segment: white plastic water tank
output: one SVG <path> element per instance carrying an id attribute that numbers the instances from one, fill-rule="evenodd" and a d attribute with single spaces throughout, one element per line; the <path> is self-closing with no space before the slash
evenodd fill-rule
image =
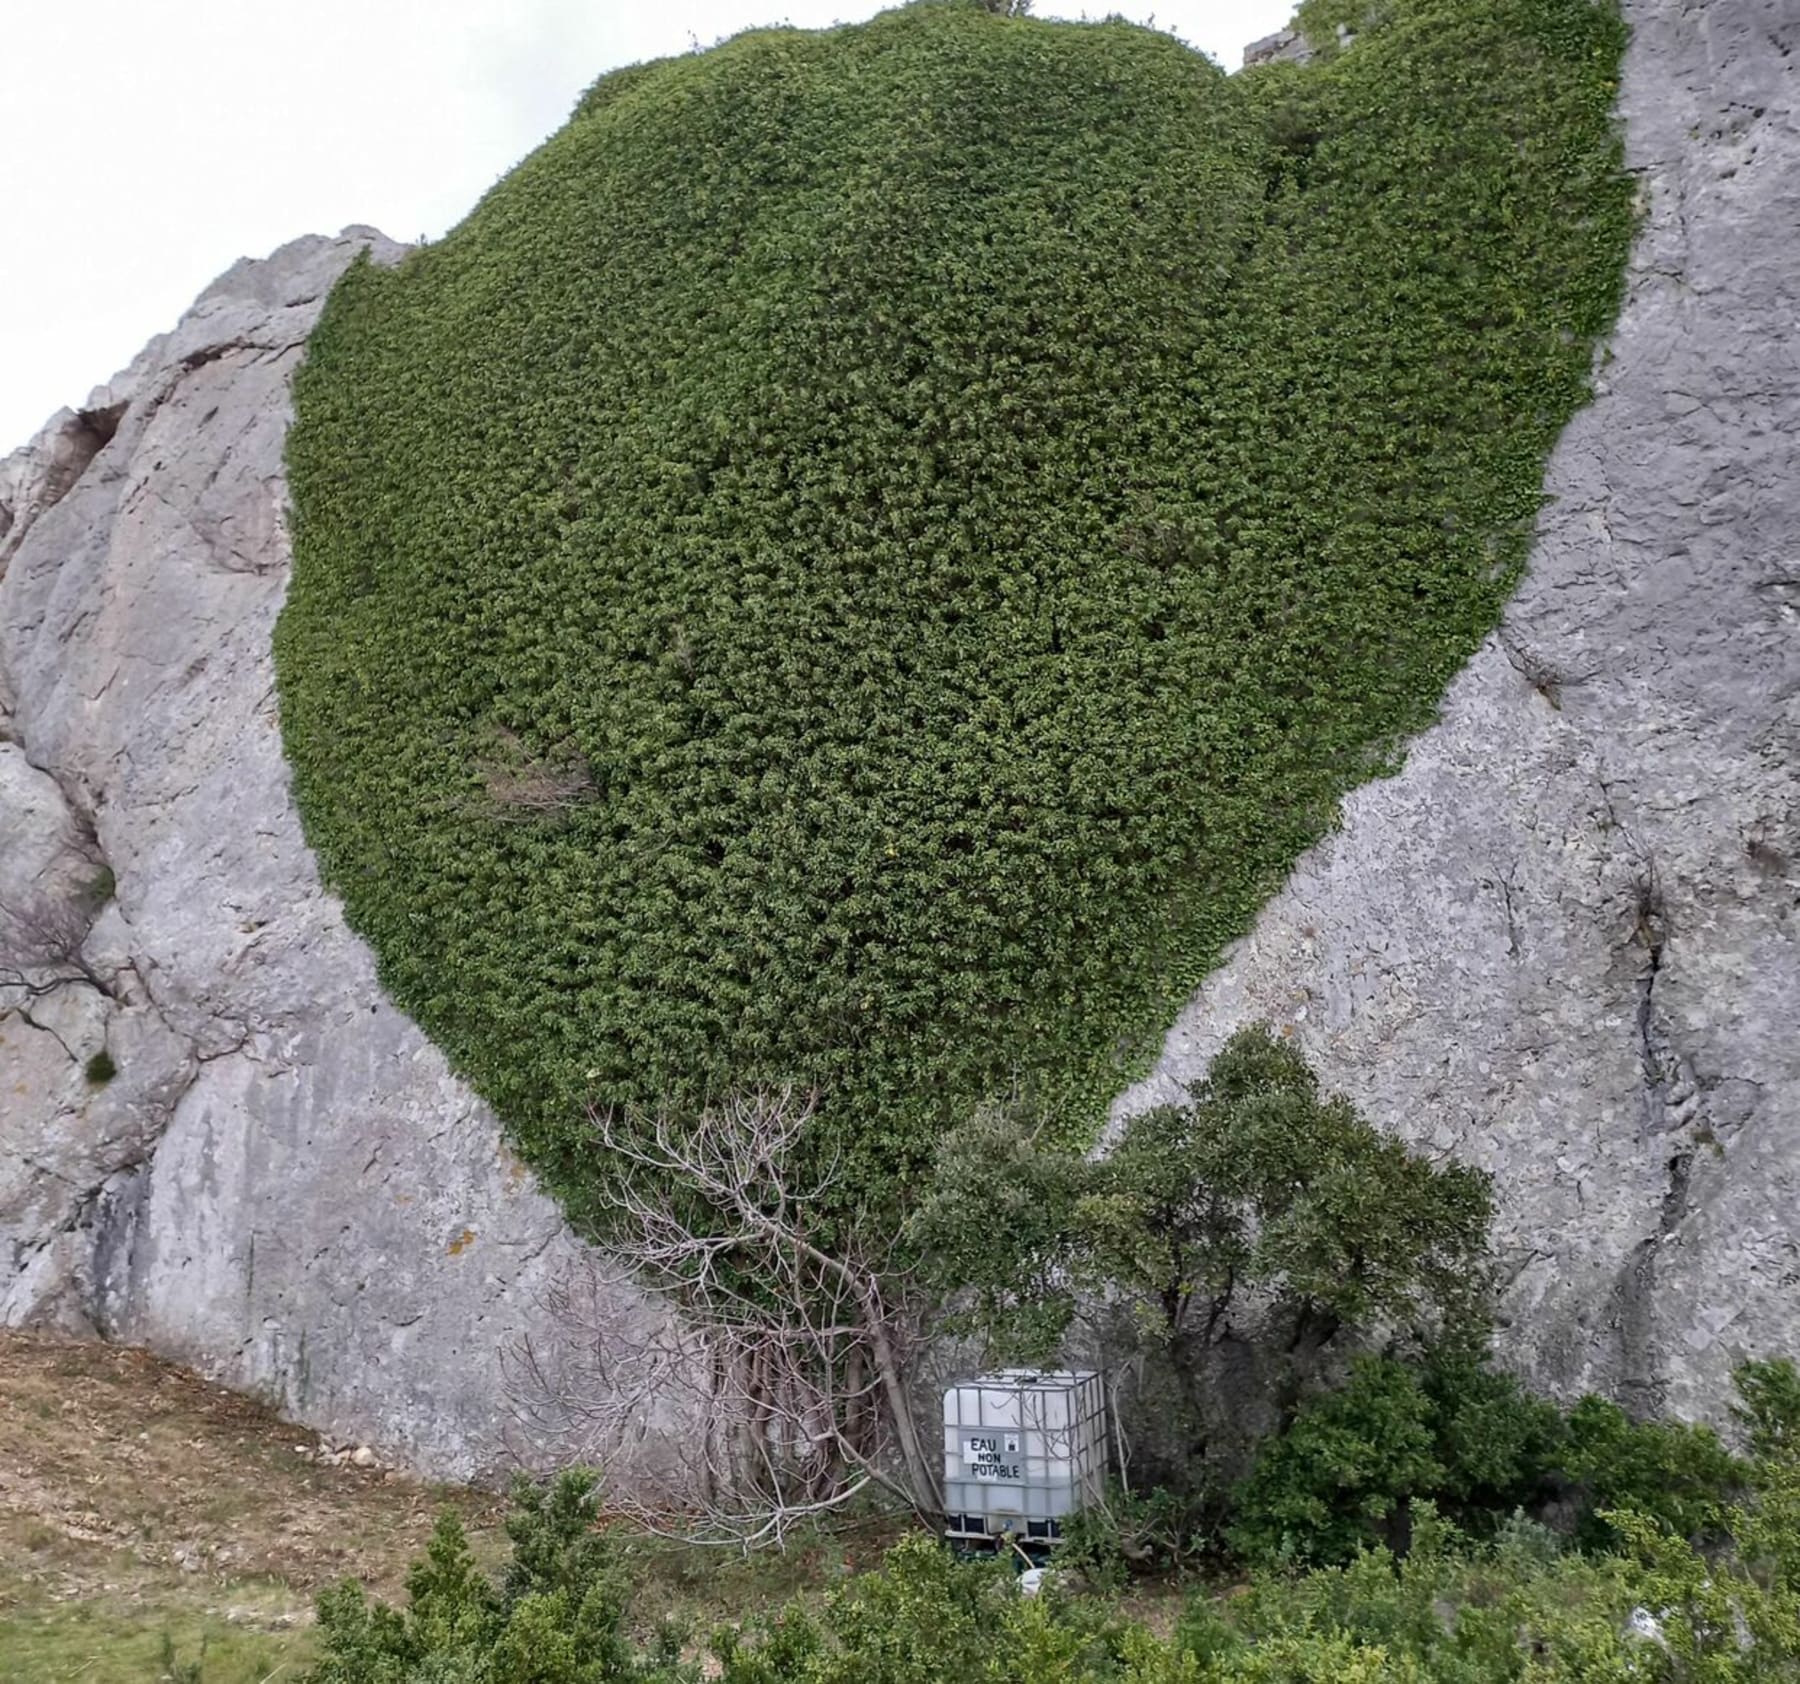
<path id="1" fill-rule="evenodd" d="M 1017 1369 L 975 1378 L 947 1388 L 944 1394 L 944 1487 L 949 1537 L 980 1542 L 1010 1531 L 1025 1539 L 1052 1540 L 1060 1535 L 1062 1519 L 1103 1497 L 1106 1462 L 1105 1392 L 1099 1373 L 1083 1370 L 1042 1371 Z"/>

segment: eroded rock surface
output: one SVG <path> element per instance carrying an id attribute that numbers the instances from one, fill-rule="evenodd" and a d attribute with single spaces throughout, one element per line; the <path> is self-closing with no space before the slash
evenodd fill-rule
<path id="1" fill-rule="evenodd" d="M 1297 28 L 1288 27 L 1250 43 L 1243 51 L 1243 66 L 1247 68 L 1260 64 L 1280 61 L 1306 63 L 1314 56 L 1308 42 Z"/>
<path id="2" fill-rule="evenodd" d="M 1541 537 L 1520 595 L 1395 778 L 1366 788 L 1176 1024 L 1157 1073 L 1120 1102 L 1139 1106 L 1195 1075 L 1241 1021 L 1268 1017 L 1298 1035 L 1330 1083 L 1415 1140 L 1495 1171 L 1511 1288 L 1507 1353 L 1543 1384 L 1604 1387 L 1642 1406 L 1715 1413 L 1740 1356 L 1800 1347 L 1800 756 L 1800 263 L 1799 9 L 1789 0 L 1631 0 L 1635 33 L 1622 100 L 1649 217 L 1600 393 L 1555 453 Z M 281 458 L 290 375 L 331 281 L 357 250 L 399 248 L 354 229 L 235 267 L 121 377 L 0 466 L 0 1320 L 47 1320 L 151 1344 L 347 1440 L 446 1474 L 490 1466 L 507 1436 L 498 1351 L 541 1327 L 546 1288 L 577 1255 L 557 1212 L 503 1148 L 494 1120 L 378 988 L 371 959 L 320 887 L 293 810 L 277 734 L 269 642 L 288 571 Z"/>
<path id="3" fill-rule="evenodd" d="M 238 264 L 123 375 L 0 467 L 0 738 L 0 1321 L 47 1321 L 143 1343 L 271 1400 L 300 1420 L 448 1474 L 476 1473 L 500 1457 L 507 1427 L 497 1352 L 537 1325 L 545 1285 L 573 1249 L 557 1210 L 502 1147 L 496 1122 L 378 988 L 371 957 L 321 888 L 291 802 L 277 728 L 269 639 L 289 568 L 282 461 L 290 376 L 330 284 L 359 249 L 390 261 L 401 249 L 369 230 L 297 241 L 263 262 Z"/>
<path id="4" fill-rule="evenodd" d="M 1494 1172 L 1510 1291 L 1503 1351 L 1536 1381 L 1566 1393 L 1593 1386 L 1642 1408 L 1718 1415 L 1743 1357 L 1800 1351 L 1800 198 L 1800 8 L 1790 0 L 1636 0 L 1621 106 L 1647 209 L 1623 314 L 1592 403 L 1567 429 L 1548 471 L 1549 503 L 1524 586 L 1398 774 L 1347 799 L 1341 830 L 1315 849 L 1171 1030 L 1157 1073 L 1120 1100 L 1120 1115 L 1197 1076 L 1232 1029 L 1261 1017 L 1296 1035 L 1329 1084 L 1425 1147 L 1475 1160 Z"/>

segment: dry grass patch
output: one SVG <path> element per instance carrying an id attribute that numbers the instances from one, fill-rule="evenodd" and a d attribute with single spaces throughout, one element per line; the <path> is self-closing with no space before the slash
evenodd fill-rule
<path id="1" fill-rule="evenodd" d="M 385 1597 L 399 1596 L 406 1566 L 446 1502 L 461 1510 L 480 1551 L 498 1553 L 499 1506 L 489 1495 L 431 1485 L 380 1470 L 318 1465 L 318 1435 L 286 1424 L 255 1402 L 137 1351 L 48 1335 L 0 1332 L 0 1674 L 11 1684 L 150 1680 L 162 1676 L 164 1636 L 190 1662 L 206 1642 L 205 1684 L 297 1677 L 309 1652 L 312 1596 L 332 1579 L 353 1575 Z"/>

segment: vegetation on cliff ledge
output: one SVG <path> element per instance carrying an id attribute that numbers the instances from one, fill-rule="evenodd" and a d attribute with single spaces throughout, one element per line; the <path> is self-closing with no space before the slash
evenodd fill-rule
<path id="1" fill-rule="evenodd" d="M 1549 448 L 1576 404 L 1618 297 L 1632 214 L 1610 112 L 1624 31 L 1612 9 L 1583 0 L 1388 0 L 1346 53 L 1230 77 L 1170 38 L 1126 24 L 1050 24 L 957 3 L 919 4 L 822 34 L 773 29 L 611 76 L 449 236 L 391 271 L 360 264 L 336 289 L 301 370 L 290 450 L 297 568 L 276 643 L 284 728 L 308 835 L 394 994 L 493 1103 L 577 1216 L 603 1167 L 581 1118 L 586 1103 L 683 1102 L 764 1082 L 812 1086 L 865 1191 L 922 1160 L 944 1128 L 994 1092 L 1025 1092 L 1079 1130 L 1148 1053 L 1172 1012 L 1355 785 L 1381 769 L 1495 621 L 1524 556 Z"/>

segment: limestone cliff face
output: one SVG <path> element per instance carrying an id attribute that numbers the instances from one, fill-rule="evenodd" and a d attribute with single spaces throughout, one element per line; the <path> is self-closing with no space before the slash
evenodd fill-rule
<path id="1" fill-rule="evenodd" d="M 558 1212 L 502 1147 L 496 1122 L 377 987 L 372 959 L 322 891 L 290 799 L 276 722 L 269 640 L 288 572 L 282 456 L 290 376 L 331 282 L 359 249 L 390 260 L 400 249 L 370 230 L 304 240 L 226 274 L 118 380 L 0 467 L 0 1319 L 50 1321 L 148 1345 L 276 1402 L 294 1417 L 452 1475 L 476 1473 L 499 1456 L 505 1427 L 497 1349 L 535 1326 L 545 1283 L 571 1248 Z M 89 1061 L 104 1051 L 117 1074 L 90 1081 Z"/>
<path id="2" fill-rule="evenodd" d="M 1800 1346 L 1800 266 L 1799 9 L 1792 0 L 1627 0 L 1635 31 L 1621 101 L 1648 217 L 1600 394 L 1556 451 L 1540 539 L 1520 595 L 1394 778 L 1364 789 L 1172 1030 L 1158 1072 L 1119 1102 L 1139 1106 L 1200 1071 L 1226 1034 L 1252 1016 L 1290 1027 L 1333 1085 L 1429 1148 L 1461 1153 L 1496 1172 L 1511 1289 L 1505 1352 L 1544 1385 L 1604 1387 L 1639 1405 L 1714 1412 L 1739 1356 Z M 330 283 L 358 249 L 397 253 L 379 234 L 357 229 L 235 267 L 118 380 L 0 466 L 0 1320 L 47 1320 L 153 1345 L 333 1433 L 370 1439 L 430 1470 L 468 1475 L 494 1463 L 507 1435 L 498 1351 L 545 1326 L 545 1288 L 578 1253 L 555 1210 L 503 1148 L 496 1122 L 377 987 L 372 960 L 321 888 L 295 816 L 277 734 L 269 644 L 288 569 L 281 459 L 290 375 Z"/>
<path id="3" fill-rule="evenodd" d="M 1641 179 L 1645 214 L 1625 307 L 1591 405 L 1568 427 L 1548 469 L 1548 503 L 1525 584 L 1397 775 L 1351 796 L 1339 831 L 1314 850 L 1173 1027 L 1156 1074 L 1119 1101 L 1120 1115 L 1193 1078 L 1234 1027 L 1264 1017 L 1295 1033 L 1326 1082 L 1429 1149 L 1459 1154 L 1494 1171 L 1510 1293 L 1501 1349 L 1536 1381 L 1565 1393 L 1593 1386 L 1640 1407 L 1717 1414 L 1737 1360 L 1800 1349 L 1800 136 L 1800 7 L 1791 0 L 1627 0 L 1634 33 L 1621 94 L 1629 164 Z"/>

